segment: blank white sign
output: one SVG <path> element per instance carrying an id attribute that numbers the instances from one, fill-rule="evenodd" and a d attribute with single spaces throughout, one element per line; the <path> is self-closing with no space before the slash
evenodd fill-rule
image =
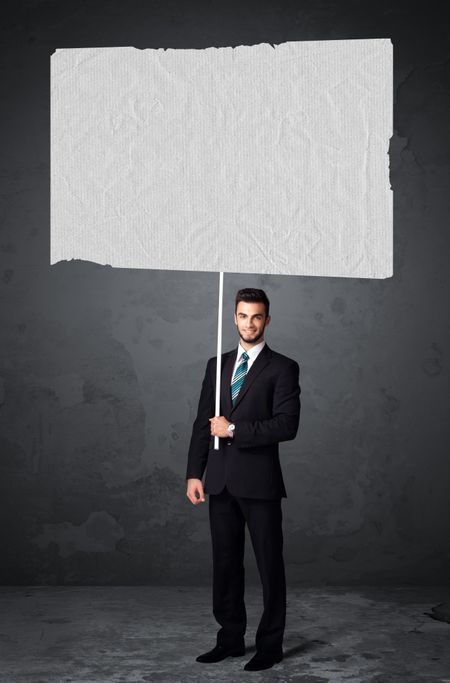
<path id="1" fill-rule="evenodd" d="M 74 258 L 116 267 L 249 273 L 384 278 L 393 275 L 392 193 L 389 182 L 389 146 L 393 119 L 392 44 L 389 38 L 299 42 L 205 49 L 139 49 L 128 47 L 57 49 L 51 58 L 51 263 Z"/>

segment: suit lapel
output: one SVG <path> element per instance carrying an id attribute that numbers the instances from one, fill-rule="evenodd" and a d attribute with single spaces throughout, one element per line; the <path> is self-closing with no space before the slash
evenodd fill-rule
<path id="1" fill-rule="evenodd" d="M 223 409 L 222 414 L 226 416 L 230 414 L 232 409 L 231 394 L 230 388 L 233 368 L 237 357 L 237 349 L 234 351 L 230 351 L 223 365 L 221 375 L 221 405 Z"/>
<path id="2" fill-rule="evenodd" d="M 234 407 L 232 406 L 230 385 L 231 387 L 232 373 L 237 355 L 237 350 L 230 352 L 223 366 L 221 377 L 221 400 L 224 415 L 231 415 L 232 411 L 236 409 L 243 397 L 247 392 L 258 375 L 268 364 L 271 358 L 271 351 L 266 342 L 264 346 L 253 363 L 248 372 L 241 387 Z"/>

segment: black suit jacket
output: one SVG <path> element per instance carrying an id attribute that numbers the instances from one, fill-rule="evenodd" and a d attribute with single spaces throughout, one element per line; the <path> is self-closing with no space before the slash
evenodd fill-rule
<path id="1" fill-rule="evenodd" d="M 209 418 L 215 415 L 216 356 L 208 360 L 200 396 L 197 416 L 194 422 L 188 455 L 186 479 L 193 478 L 202 479 L 206 467 L 204 491 L 209 494 L 219 494 L 226 484 L 232 494 L 239 497 L 273 499 L 287 496 L 279 459 L 279 442 L 295 439 L 298 430 L 300 413 L 299 363 L 272 350 L 266 342 L 250 368 L 240 389 L 235 406 L 232 406 L 230 386 L 238 349 L 222 354 L 221 381 L 221 414 L 235 424 L 234 437 L 219 437 L 219 450 L 214 450 L 214 438 L 211 434 Z"/>

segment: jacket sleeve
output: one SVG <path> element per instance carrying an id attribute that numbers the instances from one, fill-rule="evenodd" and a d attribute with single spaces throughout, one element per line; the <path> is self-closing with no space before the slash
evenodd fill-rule
<path id="1" fill-rule="evenodd" d="M 211 363 L 214 359 L 210 358 L 207 364 L 200 395 L 198 406 L 197 416 L 193 424 L 192 432 L 188 454 L 186 475 L 186 479 L 195 478 L 201 480 L 207 464 L 211 431 L 209 419 L 214 415 L 215 403 L 214 389 L 212 379 Z"/>
<path id="2" fill-rule="evenodd" d="M 294 439 L 298 431 L 300 416 L 300 400 L 299 365 L 295 360 L 279 374 L 274 391 L 272 417 L 268 419 L 251 421 L 235 421 L 234 439 L 237 447 L 262 447 L 275 443 Z"/>

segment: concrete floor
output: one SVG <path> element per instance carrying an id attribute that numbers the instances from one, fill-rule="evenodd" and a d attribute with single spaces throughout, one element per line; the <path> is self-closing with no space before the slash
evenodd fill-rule
<path id="1" fill-rule="evenodd" d="M 363 683 L 432 682 L 450 683 L 450 587 L 362 587 L 288 588 L 288 611 L 284 645 L 285 659 L 272 669 L 261 672 L 245 672 L 242 667 L 254 653 L 254 635 L 262 607 L 262 596 L 259 587 L 248 586 L 246 590 L 248 625 L 246 638 L 247 654 L 241 658 L 228 659 L 217 664 L 198 664 L 194 657 L 215 645 L 216 623 L 211 612 L 211 589 L 206 587 L 0 587 L 0 679 L 1 683 L 104 682 L 231 682 L 245 680 L 313 683 L 350 681 Z"/>

